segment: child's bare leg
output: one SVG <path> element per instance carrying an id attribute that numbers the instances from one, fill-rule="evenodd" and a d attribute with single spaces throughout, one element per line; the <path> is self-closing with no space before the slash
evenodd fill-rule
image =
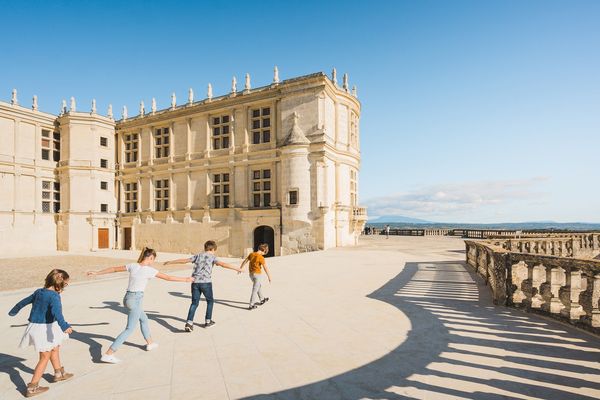
<path id="1" fill-rule="evenodd" d="M 51 352 L 50 357 L 50 361 L 55 371 L 61 368 L 61 364 L 60 360 L 59 351 L 60 346 L 56 346 Z"/>
<path id="2" fill-rule="evenodd" d="M 50 361 L 51 352 L 40 352 L 39 355 L 39 359 L 38 363 L 35 368 L 34 371 L 31 381 L 32 384 L 36 384 L 40 381 L 42 376 L 46 369 L 49 359 Z"/>

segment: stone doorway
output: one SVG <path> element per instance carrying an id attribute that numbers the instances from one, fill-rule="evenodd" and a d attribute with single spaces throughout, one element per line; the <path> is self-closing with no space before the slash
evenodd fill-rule
<path id="1" fill-rule="evenodd" d="M 131 250 L 131 229 L 130 227 L 126 227 L 125 229 L 124 227 L 124 235 L 123 239 L 124 239 L 123 249 L 126 250 Z"/>
<path id="2" fill-rule="evenodd" d="M 267 243 L 269 246 L 269 253 L 264 257 L 271 257 L 275 254 L 274 231 L 271 227 L 263 225 L 255 228 L 253 236 L 254 242 L 253 250 L 256 251 L 261 243 Z"/>

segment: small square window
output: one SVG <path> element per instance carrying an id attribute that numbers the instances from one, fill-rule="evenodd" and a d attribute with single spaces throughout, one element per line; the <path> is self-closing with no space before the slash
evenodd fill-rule
<path id="1" fill-rule="evenodd" d="M 255 118 L 260 117 L 260 111 L 259 109 L 255 109 L 253 110 L 252 111 L 252 117 Z"/>
<path id="2" fill-rule="evenodd" d="M 108 190 L 108 182 L 104 181 L 102 181 L 101 180 L 100 185 L 101 190 Z"/>
<path id="3" fill-rule="evenodd" d="M 213 181 L 217 183 L 221 181 L 220 180 L 221 176 L 219 174 L 215 174 L 213 177 Z"/>
<path id="4" fill-rule="evenodd" d="M 49 181 L 42 181 L 42 189 L 47 190 L 49 190 L 51 185 L 51 182 Z"/>
<path id="5" fill-rule="evenodd" d="M 229 126 L 230 125 L 226 125 L 222 127 L 222 132 L 224 135 L 229 134 L 230 131 Z"/>
<path id="6" fill-rule="evenodd" d="M 104 137 L 100 137 L 100 146 L 107 147 L 108 145 L 108 138 Z"/>
<path id="7" fill-rule="evenodd" d="M 252 121 L 252 129 L 259 129 L 260 127 L 260 120 L 256 120 Z"/>
<path id="8" fill-rule="evenodd" d="M 259 170 L 255 170 L 254 172 L 253 170 L 253 179 L 260 179 L 260 172 Z"/>
<path id="9" fill-rule="evenodd" d="M 267 116 L 270 115 L 270 108 L 263 108 L 262 110 L 262 114 L 263 116 Z"/>
<path id="10" fill-rule="evenodd" d="M 263 132 L 263 142 L 266 143 L 270 142 L 270 131 L 268 130 L 264 131 Z"/>
<path id="11" fill-rule="evenodd" d="M 271 198 L 271 197 L 270 193 L 265 193 L 264 196 L 263 201 L 264 199 L 264 207 L 266 207 L 270 206 Z"/>
<path id="12" fill-rule="evenodd" d="M 230 117 L 228 116 L 223 116 L 222 119 L 222 123 L 228 123 L 230 121 Z"/>
<path id="13" fill-rule="evenodd" d="M 263 120 L 263 127 L 270 127 L 270 118 L 266 118 L 264 119 Z"/>
<path id="14" fill-rule="evenodd" d="M 102 159 L 101 158 L 100 163 L 101 168 L 108 168 L 108 160 L 104 159 Z"/>
<path id="15" fill-rule="evenodd" d="M 229 148 L 229 137 L 223 137 L 222 140 L 222 148 Z"/>
<path id="16" fill-rule="evenodd" d="M 223 174 L 223 182 L 229 182 L 229 175 L 230 174 L 227 173 Z"/>
<path id="17" fill-rule="evenodd" d="M 220 149 L 220 140 L 218 139 L 214 139 L 213 142 L 213 149 L 216 150 Z"/>
<path id="18" fill-rule="evenodd" d="M 42 204 L 42 212 L 47 213 L 51 212 L 50 211 L 50 202 L 46 201 L 43 201 Z"/>
<path id="19" fill-rule="evenodd" d="M 254 203 L 254 207 L 260 207 L 260 194 L 255 194 L 253 197 Z"/>
<path id="20" fill-rule="evenodd" d="M 220 129 L 219 127 L 215 127 L 214 129 L 213 127 L 213 135 L 216 136 L 220 135 Z"/>
<path id="21" fill-rule="evenodd" d="M 101 204 L 100 211 L 103 212 L 108 212 L 108 204 Z"/>
<path id="22" fill-rule="evenodd" d="M 41 155 L 43 160 L 49 160 L 49 150 L 45 149 L 42 149 L 42 153 Z"/>
<path id="23" fill-rule="evenodd" d="M 267 191 L 271 190 L 271 183 L 270 181 L 266 181 L 264 182 L 263 183 L 263 190 Z"/>
<path id="24" fill-rule="evenodd" d="M 220 124 L 220 119 L 219 117 L 215 117 L 214 119 L 213 117 L 213 125 L 217 125 Z"/>
<path id="25" fill-rule="evenodd" d="M 260 182 L 255 182 L 253 185 L 253 190 L 256 191 L 260 191 Z"/>
<path id="26" fill-rule="evenodd" d="M 224 197 L 223 195 L 223 206 L 224 208 L 228 208 L 229 206 L 229 196 L 225 195 Z"/>
<path id="27" fill-rule="evenodd" d="M 266 179 L 270 178 L 271 177 L 270 170 L 263 170 L 263 178 Z"/>
<path id="28" fill-rule="evenodd" d="M 50 135 L 50 131 L 46 130 L 42 130 L 42 136 L 44 137 L 48 137 L 49 139 Z"/>
<path id="29" fill-rule="evenodd" d="M 225 185 L 223 185 L 223 193 L 229 193 L 229 185 L 227 184 Z"/>
<path id="30" fill-rule="evenodd" d="M 260 144 L 260 132 L 256 131 L 257 132 L 253 132 L 253 144 Z"/>

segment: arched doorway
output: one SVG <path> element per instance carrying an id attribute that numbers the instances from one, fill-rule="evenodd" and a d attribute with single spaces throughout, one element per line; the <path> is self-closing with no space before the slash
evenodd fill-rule
<path id="1" fill-rule="evenodd" d="M 271 227 L 263 225 L 255 228 L 253 235 L 254 243 L 253 250 L 256 251 L 261 243 L 267 243 L 269 246 L 269 252 L 265 257 L 270 257 L 274 255 L 275 251 L 274 235 L 274 231 Z"/>

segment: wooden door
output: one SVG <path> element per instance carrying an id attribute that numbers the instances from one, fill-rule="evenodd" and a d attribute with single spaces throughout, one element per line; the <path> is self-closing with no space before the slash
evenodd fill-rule
<path id="1" fill-rule="evenodd" d="M 109 229 L 107 228 L 98 228 L 98 248 L 100 249 L 104 249 L 109 248 Z"/>
<path id="2" fill-rule="evenodd" d="M 130 250 L 131 248 L 131 229 L 130 227 L 126 227 L 125 229 L 124 227 L 124 244 L 123 249 L 126 250 Z"/>

